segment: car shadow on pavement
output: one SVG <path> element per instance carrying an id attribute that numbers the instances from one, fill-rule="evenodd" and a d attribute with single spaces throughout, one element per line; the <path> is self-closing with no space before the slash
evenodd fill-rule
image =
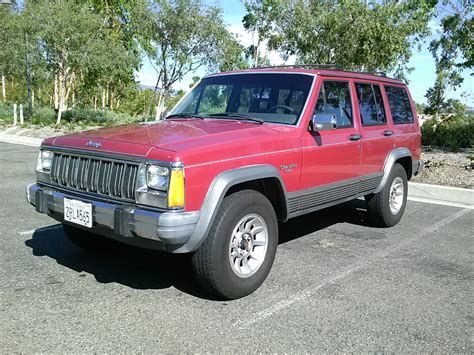
<path id="1" fill-rule="evenodd" d="M 122 244 L 111 240 L 110 251 L 93 253 L 83 250 L 76 246 L 66 237 L 60 224 L 56 224 L 45 228 L 37 229 L 25 244 L 32 249 L 33 255 L 38 256 L 46 256 L 54 259 L 57 263 L 77 272 L 77 277 L 83 277 L 89 274 L 93 275 L 98 283 L 118 283 L 136 289 L 163 289 L 174 287 L 184 292 L 197 297 L 209 300 L 221 300 L 200 289 L 193 277 L 191 270 L 191 259 L 189 254 L 173 254 L 152 250 L 143 249 Z M 334 224 L 345 222 L 365 225 L 364 213 L 361 206 L 365 206 L 362 201 L 355 200 L 342 205 L 293 219 L 284 224 L 280 224 L 280 236 L 279 245 L 328 227 Z"/>
<path id="2" fill-rule="evenodd" d="M 367 209 L 366 202 L 361 199 L 356 199 L 351 201 L 315 212 L 303 215 L 289 220 L 288 222 L 280 224 L 279 233 L 279 245 L 318 231 L 339 223 L 346 223 L 363 226 L 371 226 L 367 217 Z"/>

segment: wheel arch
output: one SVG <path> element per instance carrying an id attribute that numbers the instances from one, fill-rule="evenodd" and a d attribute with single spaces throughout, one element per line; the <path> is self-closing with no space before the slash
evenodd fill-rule
<path id="1" fill-rule="evenodd" d="M 404 168 L 407 173 L 408 180 L 412 175 L 412 162 L 413 160 L 412 155 L 409 149 L 405 147 L 397 148 L 393 150 L 388 154 L 384 164 L 383 172 L 384 172 L 381 183 L 377 189 L 372 193 L 377 193 L 381 191 L 385 185 L 387 181 L 391 171 L 393 167 L 396 163 L 400 163 Z"/>

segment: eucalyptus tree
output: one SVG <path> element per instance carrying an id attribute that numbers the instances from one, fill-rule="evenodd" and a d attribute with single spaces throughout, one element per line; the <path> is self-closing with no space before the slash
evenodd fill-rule
<path id="1" fill-rule="evenodd" d="M 257 13 L 247 13 L 247 17 L 264 18 L 259 20 L 262 35 L 269 40 L 269 47 L 280 52 L 285 60 L 291 55 L 296 55 L 298 63 L 334 63 L 343 68 L 371 71 L 387 71 L 399 69 L 399 74 L 402 74 L 416 44 L 429 33 L 429 22 L 435 14 L 436 0 L 389 0 L 381 2 L 372 1 L 324 0 L 258 0 L 261 5 L 253 8 Z M 271 6 L 262 6 L 268 2 Z"/>
<path id="2" fill-rule="evenodd" d="M 142 13 L 143 21 L 141 38 L 143 47 L 153 63 L 158 75 L 158 80 L 161 84 L 157 108 L 157 119 L 163 109 L 164 101 L 170 92 L 172 85 L 180 80 L 188 73 L 193 72 L 200 68 L 211 68 L 219 65 L 223 51 L 229 43 L 229 35 L 222 18 L 222 9 L 212 6 L 207 6 L 200 0 L 157 0 L 149 2 L 147 9 Z"/>
<path id="3" fill-rule="evenodd" d="M 57 125 L 61 122 L 62 113 L 67 107 L 69 97 L 82 83 L 93 87 L 102 81 L 118 83 L 120 79 L 131 80 L 133 68 L 136 64 L 136 57 L 130 58 L 122 43 L 104 23 L 104 18 L 87 4 L 71 0 L 64 0 L 45 3 L 32 1 L 26 3 L 24 16 L 34 30 L 35 40 L 42 53 L 54 80 L 54 86 L 55 108 L 57 112 Z"/>
<path id="4" fill-rule="evenodd" d="M 474 65 L 474 42 L 473 37 L 474 29 L 473 6 L 471 1 L 462 0 L 460 1 L 444 1 L 442 6 L 439 12 L 442 17 L 440 21 L 440 30 L 435 39 L 430 42 L 429 48 L 435 61 L 436 69 L 436 79 L 434 85 L 427 91 L 426 96 L 428 104 L 428 112 L 438 115 L 443 111 L 449 111 L 453 107 L 452 103 L 446 100 L 447 96 L 452 90 L 456 90 L 463 82 L 462 71 L 472 69 Z"/>
<path id="5" fill-rule="evenodd" d="M 289 3 L 287 3 L 283 0 L 245 0 L 244 5 L 246 9 L 246 13 L 242 20 L 243 25 L 246 30 L 252 33 L 254 42 L 249 47 L 249 49 L 252 54 L 252 63 L 253 67 L 257 67 L 261 61 L 260 48 L 264 40 L 269 38 L 274 32 L 277 25 L 277 21 L 281 20 L 282 16 L 282 11 L 289 10 Z"/>
<path id="6" fill-rule="evenodd" d="M 109 110 L 113 110 L 114 97 L 119 104 L 120 98 L 130 86 L 134 84 L 134 73 L 141 67 L 141 51 L 138 38 L 140 34 L 140 15 L 146 6 L 146 0 L 85 0 L 85 2 L 91 6 L 93 12 L 98 14 L 102 19 L 102 26 L 106 29 L 109 36 L 109 40 L 106 48 L 103 48 L 103 69 L 98 75 L 98 81 L 102 89 L 102 105 L 104 109 L 106 101 L 108 101 Z"/>
<path id="7" fill-rule="evenodd" d="M 7 99 L 7 83 L 10 79 L 11 82 L 20 76 L 23 68 L 24 50 L 23 31 L 22 31 L 20 18 L 15 1 L 11 4 L 0 4 L 0 68 L 2 92 L 2 99 L 5 103 Z"/>

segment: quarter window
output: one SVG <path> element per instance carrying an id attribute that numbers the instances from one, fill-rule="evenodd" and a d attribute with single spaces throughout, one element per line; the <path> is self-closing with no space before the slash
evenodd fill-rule
<path id="1" fill-rule="evenodd" d="M 404 87 L 399 87 L 385 86 L 385 89 L 391 112 L 394 124 L 412 123 L 414 121 L 414 117 L 408 96 L 406 91 Z"/>
<path id="2" fill-rule="evenodd" d="M 316 105 L 315 114 L 321 118 L 321 121 L 325 121 L 333 123 L 336 128 L 341 128 L 352 127 L 353 125 L 352 107 L 349 83 L 342 81 L 324 81 L 322 84 Z"/>
<path id="3" fill-rule="evenodd" d="M 386 117 L 382 99 L 381 91 L 379 85 L 357 83 L 355 84 L 357 95 L 360 115 L 361 117 L 362 125 L 378 125 L 386 123 Z"/>

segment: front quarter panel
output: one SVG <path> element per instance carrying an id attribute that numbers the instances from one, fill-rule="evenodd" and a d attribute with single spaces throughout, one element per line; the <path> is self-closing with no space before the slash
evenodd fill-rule
<path id="1" fill-rule="evenodd" d="M 237 184 L 248 181 L 264 178 L 276 178 L 280 181 L 286 201 L 286 191 L 279 172 L 274 166 L 267 164 L 260 164 L 258 165 L 246 166 L 223 172 L 216 176 L 212 183 L 207 191 L 204 201 L 201 208 L 199 220 L 189 240 L 183 245 L 172 251 L 176 253 L 185 253 L 194 251 L 201 245 L 208 233 L 212 225 L 217 212 L 224 197 L 229 188 Z"/>

